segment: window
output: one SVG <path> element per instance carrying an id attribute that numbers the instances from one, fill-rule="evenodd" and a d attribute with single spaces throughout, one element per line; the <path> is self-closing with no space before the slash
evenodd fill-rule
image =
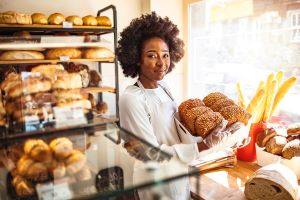
<path id="1" fill-rule="evenodd" d="M 244 92 L 248 98 L 252 97 L 260 81 L 266 79 L 269 73 L 278 71 L 282 69 L 285 71 L 285 78 L 294 75 L 299 77 L 300 73 L 300 42 L 291 46 L 290 33 L 290 15 L 293 21 L 293 25 L 298 27 L 297 31 L 295 30 L 293 38 L 300 41 L 300 35 L 299 30 L 300 24 L 300 11 L 289 15 L 290 9 L 287 13 L 282 13 L 280 8 L 270 5 L 270 8 L 265 6 L 265 11 L 261 10 L 262 4 L 268 0 L 257 1 L 249 0 L 232 0 L 228 1 L 222 0 L 204 0 L 190 3 L 188 7 L 189 25 L 189 73 L 188 75 L 189 97 L 197 97 L 202 98 L 210 92 L 219 91 L 224 93 L 232 99 L 237 100 L 237 94 L 236 83 L 240 82 L 244 89 Z M 298 81 L 298 85 L 292 89 L 284 100 L 280 105 L 281 108 L 297 114 L 299 116 L 300 108 L 295 109 L 296 99 L 300 99 L 300 81 Z M 300 2 L 292 7 L 300 9 Z"/>
<path id="2" fill-rule="evenodd" d="M 291 26 L 292 30 L 292 34 L 291 41 L 294 42 L 300 42 L 300 10 L 295 10 L 297 11 L 291 11 L 290 14 Z"/>

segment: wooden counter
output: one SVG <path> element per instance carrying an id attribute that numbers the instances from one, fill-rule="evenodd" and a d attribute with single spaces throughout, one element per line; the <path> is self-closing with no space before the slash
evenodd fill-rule
<path id="1" fill-rule="evenodd" d="M 190 178 L 192 197 L 197 199 L 214 200 L 246 200 L 246 197 L 244 195 L 244 185 L 247 180 L 251 174 L 255 171 L 260 168 L 256 163 L 252 163 L 240 161 L 238 161 L 236 166 L 232 168 L 221 168 L 214 170 L 210 170 L 206 172 L 201 172 L 200 179 L 200 188 L 196 194 L 197 188 L 195 188 L 196 184 L 196 178 L 192 177 Z M 297 185 L 299 190 L 298 199 L 300 200 L 300 180 Z"/>

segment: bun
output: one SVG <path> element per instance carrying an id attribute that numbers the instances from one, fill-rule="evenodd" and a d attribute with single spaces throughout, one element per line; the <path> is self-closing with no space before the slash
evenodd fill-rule
<path id="1" fill-rule="evenodd" d="M 61 13 L 55 13 L 51 14 L 48 18 L 48 23 L 54 25 L 58 25 L 62 24 L 65 20 L 64 14 L 63 16 Z"/>
<path id="2" fill-rule="evenodd" d="M 31 16 L 29 15 L 24 14 L 12 11 L 6 11 L 8 12 L 0 13 L 0 24 L 32 24 Z"/>
<path id="3" fill-rule="evenodd" d="M 59 59 L 61 55 L 62 56 L 67 56 L 71 59 L 74 59 L 81 58 L 81 51 L 79 49 L 75 48 L 57 48 L 55 49 L 51 49 L 46 52 L 46 58 L 49 59 Z"/>
<path id="4" fill-rule="evenodd" d="M 83 51 L 83 58 L 90 59 L 103 59 L 108 58 L 113 59 L 114 57 L 114 53 L 110 50 L 107 48 L 103 47 L 99 47 L 97 48 L 93 48 L 87 49 Z"/>
<path id="5" fill-rule="evenodd" d="M 111 27 L 112 25 L 110 18 L 106 16 L 97 16 L 96 19 L 99 27 L 100 26 L 106 26 Z"/>
<path id="6" fill-rule="evenodd" d="M 67 158 L 65 162 L 67 167 L 67 172 L 71 174 L 75 174 L 79 172 L 85 166 L 86 162 L 86 158 L 84 154 L 77 150 L 74 150 L 71 155 Z"/>
<path id="7" fill-rule="evenodd" d="M 49 145 L 51 150 L 56 158 L 59 160 L 63 160 L 69 156 L 72 153 L 73 149 L 73 145 L 71 141 L 68 138 L 62 137 L 58 138 L 57 138 L 51 141 Z"/>
<path id="8" fill-rule="evenodd" d="M 59 64 L 44 64 L 36 66 L 31 69 L 31 72 L 36 73 L 40 73 L 44 76 L 50 79 L 52 83 L 55 82 L 57 75 L 62 74 L 67 72 L 64 69 L 63 65 Z"/>
<path id="9" fill-rule="evenodd" d="M 91 15 L 86 15 L 88 16 L 84 16 L 82 19 L 83 21 L 83 25 L 90 26 L 97 26 L 98 23 L 96 18 L 95 17 Z"/>
<path id="10" fill-rule="evenodd" d="M 56 81 L 55 81 L 53 85 L 53 89 L 71 89 L 82 88 L 82 80 L 81 76 L 77 73 L 69 73 L 65 74 L 62 74 L 58 76 Z"/>
<path id="11" fill-rule="evenodd" d="M 211 93 L 204 97 L 203 101 L 205 105 L 209 107 L 213 106 L 218 99 L 227 98 L 227 96 L 219 92 L 214 92 L 212 93 Z"/>
<path id="12" fill-rule="evenodd" d="M 32 23 L 35 24 L 48 24 L 48 21 L 46 15 L 42 13 L 34 13 L 31 15 Z"/>
<path id="13" fill-rule="evenodd" d="M 286 144 L 283 149 L 282 154 L 284 158 L 289 159 L 290 159 L 295 156 L 300 156 L 300 139 L 295 139 L 291 141 Z"/>
<path id="14" fill-rule="evenodd" d="M 15 98 L 20 96 L 24 94 L 24 95 L 36 93 L 41 92 L 46 92 L 50 90 L 51 90 L 52 87 L 51 80 L 47 78 L 41 77 L 31 77 L 26 79 L 22 82 L 18 82 L 18 83 L 14 85 L 14 87 L 9 89 L 8 94 L 9 97 L 11 98 Z"/>
<path id="15" fill-rule="evenodd" d="M 185 123 L 186 128 L 187 128 L 192 135 L 197 135 L 196 133 L 195 126 L 195 122 L 198 117 L 208 111 L 212 112 L 213 111 L 209 108 L 204 106 L 199 106 L 191 109 L 184 113 L 183 118 L 182 118 Z"/>
<path id="16" fill-rule="evenodd" d="M 73 24 L 74 25 L 79 26 L 83 25 L 83 21 L 81 17 L 74 15 L 70 16 L 69 15 L 66 19 L 66 21 L 67 21 Z"/>
<path id="17" fill-rule="evenodd" d="M 181 103 L 178 109 L 179 110 L 179 114 L 180 118 L 183 122 L 184 125 L 185 123 L 184 115 L 191 109 L 195 107 L 201 106 L 205 106 L 205 105 L 200 99 L 194 98 L 196 99 L 189 99 Z"/>
<path id="18" fill-rule="evenodd" d="M 98 102 L 96 105 L 97 113 L 99 114 L 103 114 L 107 112 L 108 111 L 108 107 L 107 103 L 102 101 L 103 102 Z"/>
<path id="19" fill-rule="evenodd" d="M 287 143 L 287 139 L 285 137 L 281 136 L 275 136 L 269 140 L 266 144 L 266 151 L 273 154 L 280 155 L 282 154 L 282 151 L 284 147 Z"/>
<path id="20" fill-rule="evenodd" d="M 202 136 L 200 137 L 204 138 L 224 120 L 224 119 L 221 114 L 216 112 L 210 111 L 208 111 L 198 117 L 197 118 L 195 122 L 195 127 L 197 135 Z"/>
<path id="21" fill-rule="evenodd" d="M 89 86 L 93 87 L 97 87 L 99 86 L 101 81 L 102 81 L 101 75 L 95 70 L 90 70 L 89 73 L 90 80 L 89 82 Z"/>
<path id="22" fill-rule="evenodd" d="M 265 147 L 267 142 L 272 138 L 275 136 L 276 136 L 276 132 L 274 128 L 270 128 L 266 129 L 266 130 L 262 132 L 257 134 L 256 142 L 259 147 Z"/>
<path id="23" fill-rule="evenodd" d="M 48 161 L 52 160 L 52 155 L 49 146 L 43 141 L 39 139 L 30 139 L 26 141 L 24 145 L 24 150 L 25 154 L 29 156 L 31 158 L 37 161 Z"/>
<path id="24" fill-rule="evenodd" d="M 19 197 L 27 197 L 32 196 L 35 192 L 33 185 L 21 176 L 19 175 L 18 175 L 14 177 L 12 181 L 12 185 L 13 185 L 16 192 Z"/>
<path id="25" fill-rule="evenodd" d="M 214 104 L 213 103 L 210 107 L 213 111 L 218 112 L 222 109 L 228 106 L 231 106 L 236 104 L 230 99 L 226 98 L 219 98 L 221 99 L 217 99 Z"/>
<path id="26" fill-rule="evenodd" d="M 45 163 L 40 162 L 36 162 L 25 155 L 26 156 L 22 156 L 22 158 L 18 161 L 17 165 L 17 169 L 20 174 L 21 175 L 30 180 L 37 181 L 44 181 L 48 179 L 49 178 L 48 173 L 48 169 Z"/>
<path id="27" fill-rule="evenodd" d="M 40 52 L 34 51 L 26 51 L 13 50 L 9 51 L 4 51 L 0 56 L 0 60 L 41 60 L 45 59 L 44 55 Z"/>

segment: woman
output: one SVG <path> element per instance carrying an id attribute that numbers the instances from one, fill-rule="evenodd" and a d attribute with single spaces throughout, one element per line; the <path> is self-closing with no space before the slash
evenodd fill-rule
<path id="1" fill-rule="evenodd" d="M 128 27 L 123 30 L 116 51 L 117 56 L 123 70 L 124 76 L 129 76 L 133 78 L 138 77 L 136 84 L 127 87 L 121 96 L 119 101 L 120 113 L 120 122 L 122 127 L 128 130 L 164 151 L 169 153 L 187 163 L 192 161 L 198 155 L 198 149 L 196 144 L 180 144 L 180 140 L 177 134 L 173 116 L 177 110 L 177 106 L 166 84 L 162 81 L 166 74 L 170 73 L 174 68 L 176 63 L 184 56 L 183 41 L 178 38 L 179 31 L 176 25 L 171 22 L 168 18 L 161 18 L 154 11 L 150 14 L 147 14 L 133 20 Z M 184 179 L 174 183 L 170 183 L 164 189 L 167 196 L 172 199 L 187 199 L 189 196 L 188 180 Z M 138 193 L 141 199 L 149 199 L 149 190 Z"/>

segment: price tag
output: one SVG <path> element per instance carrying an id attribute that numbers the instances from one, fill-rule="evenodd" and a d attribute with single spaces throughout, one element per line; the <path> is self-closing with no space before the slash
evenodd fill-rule
<path id="1" fill-rule="evenodd" d="M 69 199 L 73 198 L 73 194 L 69 187 L 69 185 L 65 182 L 58 184 L 54 184 L 51 182 L 47 183 L 39 184 L 36 185 L 36 190 L 38 195 L 38 199 L 43 200 L 58 200 Z"/>
<path id="2" fill-rule="evenodd" d="M 63 28 L 73 28 L 73 24 L 70 22 L 64 21 L 63 24 Z"/>
<path id="3" fill-rule="evenodd" d="M 53 108 L 56 121 L 56 127 L 63 127 L 67 126 L 78 125 L 87 124 L 87 120 L 85 116 L 82 108 L 78 107 L 55 107 Z"/>
<path id="4" fill-rule="evenodd" d="M 61 56 L 59 57 L 60 61 L 67 62 L 65 61 L 70 61 L 70 57 L 68 56 Z"/>

